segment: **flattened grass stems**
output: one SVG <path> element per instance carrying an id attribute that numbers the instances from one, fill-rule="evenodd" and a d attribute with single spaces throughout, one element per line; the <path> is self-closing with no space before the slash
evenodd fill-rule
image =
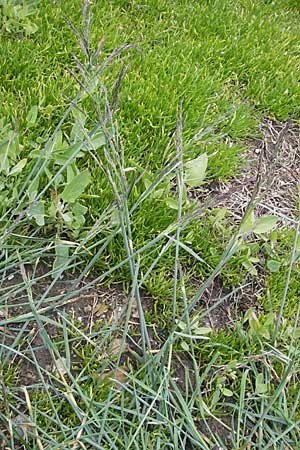
<path id="1" fill-rule="evenodd" d="M 45 375 L 49 381 L 51 378 L 51 373 L 45 369 L 41 367 L 36 357 L 35 353 L 31 348 L 31 354 L 35 369 L 39 375 L 40 385 L 38 389 L 42 390 L 46 397 L 46 400 L 50 403 L 52 416 L 39 409 L 39 403 L 34 401 L 32 415 L 32 420 L 36 427 L 38 416 L 41 416 L 47 419 L 48 427 L 49 428 L 51 424 L 59 426 L 59 430 L 65 438 L 67 436 L 68 428 L 65 424 L 61 421 L 59 413 L 59 408 L 55 404 L 53 400 L 53 390 L 51 384 L 45 381 Z M 48 436 L 48 429 L 44 430 L 41 428 L 39 428 L 40 433 L 44 435 L 44 436 Z M 30 390 L 36 391 L 37 386 L 33 385 L 33 386 L 27 388 L 30 394 Z"/>
<path id="2" fill-rule="evenodd" d="M 190 313 L 198 302 L 199 302 L 203 295 L 206 290 L 217 276 L 219 275 L 222 270 L 239 248 L 242 242 L 242 239 L 240 231 L 243 224 L 247 219 L 249 215 L 254 208 L 258 200 L 258 196 L 262 181 L 260 171 L 258 173 L 255 186 L 252 193 L 251 199 L 242 218 L 240 226 L 228 243 L 221 257 L 219 262 L 214 269 L 211 274 L 204 282 L 198 290 L 191 301 L 188 306 L 188 313 Z M 184 312 L 180 320 L 184 319 L 184 315 L 187 312 Z"/>
<path id="3" fill-rule="evenodd" d="M 180 320 L 184 319 L 185 314 L 191 312 L 202 297 L 206 290 L 231 258 L 236 251 L 239 246 L 240 242 L 239 238 L 240 237 L 236 236 L 231 239 L 224 252 L 219 263 L 217 265 L 211 274 L 204 282 L 198 290 L 191 301 L 189 302 L 187 311 L 184 311 L 180 319 Z"/>
<path id="4" fill-rule="evenodd" d="M 119 195 L 117 185 L 114 180 L 112 173 L 109 173 L 109 180 L 114 191 L 119 213 L 119 217 L 123 239 L 127 256 L 129 259 L 129 264 L 132 280 L 135 280 L 136 264 L 133 254 L 133 245 L 130 221 L 128 206 L 126 199 L 126 180 L 121 171 L 121 195 Z M 135 296 L 139 313 L 141 335 L 142 339 L 142 345 L 144 356 L 147 350 L 151 348 L 150 340 L 148 334 L 143 311 L 139 289 L 137 282 L 137 280 L 134 287 Z M 105 152 L 107 160 L 113 172 L 116 172 L 116 168 L 108 153 Z M 117 158 L 118 158 L 118 154 L 117 149 L 115 149 Z"/>
<path id="5" fill-rule="evenodd" d="M 184 185 L 183 162 L 183 150 L 182 127 L 182 110 L 183 100 L 181 100 L 179 107 L 177 122 L 176 135 L 176 141 L 175 145 L 176 149 L 176 155 L 179 165 L 176 174 L 178 193 L 178 206 L 177 219 L 179 222 L 182 216 L 183 206 L 183 193 Z M 178 274 L 179 274 L 179 245 L 178 243 L 180 239 L 181 227 L 179 226 L 176 231 L 175 258 L 173 293 L 172 320 L 175 323 L 176 314 Z"/>
<path id="6" fill-rule="evenodd" d="M 265 422 L 266 417 L 271 410 L 276 401 L 282 393 L 283 391 L 286 387 L 293 370 L 294 365 L 294 361 L 291 361 L 286 368 L 278 386 L 275 391 L 272 398 L 269 401 L 264 409 L 262 415 L 260 412 L 260 416 L 259 419 L 253 427 L 251 432 L 247 438 L 247 442 L 248 444 L 252 442 L 252 439 L 257 431 L 258 431 L 261 424 Z"/>
<path id="7" fill-rule="evenodd" d="M 175 231 L 179 225 L 185 228 L 189 224 L 196 218 L 198 218 L 205 213 L 207 205 L 203 207 L 196 208 L 191 212 L 189 212 L 182 216 L 181 221 L 174 221 L 173 223 L 166 227 L 164 231 L 160 233 L 154 238 L 138 249 L 133 251 L 132 257 L 134 257 L 143 253 L 150 248 L 153 247 L 162 240 L 166 238 L 166 236 Z M 95 279 L 94 282 L 99 282 L 121 267 L 129 262 L 130 257 L 126 257 L 123 261 L 117 264 L 112 268 L 106 271 L 106 272 Z M 91 283 L 86 285 L 86 287 L 93 284 Z"/>
<path id="8" fill-rule="evenodd" d="M 127 256 L 124 260 L 91 281 L 86 283 L 85 285 L 79 288 L 61 295 L 54 297 L 58 302 L 54 306 L 58 306 L 74 296 L 78 295 L 98 283 L 104 280 L 108 276 L 126 264 L 130 261 L 131 256 Z M 167 227 L 165 231 L 161 233 L 139 249 L 132 252 L 132 257 L 136 257 L 143 253 L 151 247 L 153 247 L 160 241 L 165 238 L 167 234 L 177 228 L 177 224 L 175 223 Z M 48 294 L 59 279 L 59 275 L 57 272 L 53 280 L 44 292 L 36 306 L 37 309 L 40 308 L 44 301 L 50 300 Z M 189 213 L 181 218 L 181 220 L 177 222 L 183 226 L 184 226 L 192 220 L 196 214 L 199 215 L 198 211 L 191 213 Z M 19 316 L 18 320 L 22 320 L 31 317 L 31 313 L 27 313 Z M 80 262 L 65 265 L 69 268 L 75 268 L 80 266 Z M 4 325 L 16 320 L 14 319 L 6 319 L 0 322 Z M 46 307 L 39 312 L 51 310 L 52 306 L 51 305 Z M 27 280 L 27 286 L 32 286 L 33 281 Z M 55 273 L 50 270 L 49 274 Z M 79 275 L 79 280 L 83 279 Z"/>
<path id="9" fill-rule="evenodd" d="M 174 421 L 171 413 L 174 409 L 174 415 L 178 417 L 183 413 L 178 409 L 176 405 L 168 401 L 167 398 L 163 399 L 160 399 L 159 403 L 163 402 L 169 404 L 168 409 L 167 409 L 169 417 L 168 417 L 159 410 L 157 408 L 151 401 L 152 397 L 153 396 L 149 397 L 149 401 L 147 401 L 144 395 L 139 395 L 138 391 L 134 387 L 132 393 L 133 398 L 138 398 L 140 403 L 144 405 L 144 409 L 147 413 L 147 416 L 150 412 L 149 406 L 152 405 L 151 410 L 156 417 L 154 420 L 151 415 L 151 422 L 155 422 L 160 418 L 162 419 L 157 422 L 157 426 L 158 425 L 162 426 L 168 424 L 171 430 L 176 429 L 180 433 L 187 436 L 192 439 L 194 438 L 190 435 L 188 430 L 182 430 L 178 424 L 177 425 L 178 420 Z M 130 386 L 126 385 L 124 388 L 129 391 Z M 154 399 L 156 396 L 156 392 L 154 392 L 153 395 Z M 141 417 L 145 417 L 143 412 Z"/>
<path id="10" fill-rule="evenodd" d="M 176 156 L 176 158 L 173 158 L 171 162 L 159 172 L 156 178 L 148 188 L 143 191 L 143 192 L 130 209 L 130 215 L 134 214 L 133 213 L 140 205 L 143 202 L 152 194 L 159 185 L 161 183 L 170 175 L 174 173 L 176 169 L 180 166 L 180 162 L 178 161 Z"/>
<path id="11" fill-rule="evenodd" d="M 201 392 L 201 387 L 202 381 L 198 374 L 199 368 L 196 359 L 194 348 L 194 340 L 198 338 L 193 332 L 192 327 L 192 319 L 188 312 L 185 317 L 185 321 L 187 325 L 187 333 L 181 333 L 175 332 L 174 335 L 188 338 L 190 343 L 189 348 L 189 355 L 191 358 L 193 365 L 193 369 L 195 385 L 192 389 L 188 384 L 192 385 L 192 383 L 186 383 L 187 389 L 195 390 L 198 394 L 196 399 L 197 405 L 195 409 L 199 410 L 204 413 L 203 404 Z M 185 311 L 189 311 L 188 310 L 188 301 L 185 289 L 184 277 L 180 269 L 181 281 L 181 288 Z M 195 398 L 190 400 L 187 404 L 177 387 L 177 390 L 180 394 L 179 400 L 181 404 L 184 400 L 186 404 L 183 410 L 193 411 L 193 405 Z M 211 431 L 210 428 L 205 419 L 205 416 L 208 413 L 207 408 L 205 408 L 206 414 L 202 414 L 201 413 L 202 419 L 205 423 L 209 431 Z M 191 423 L 191 416 L 186 416 L 189 421 L 193 427 L 195 427 L 193 419 Z M 218 439 L 211 432 L 212 439 L 218 444 Z M 215 418 L 216 421 L 222 423 L 219 419 Z M 214 417 L 212 413 L 209 412 L 210 416 Z M 201 340 L 204 336 L 199 336 Z M 187 393 L 187 399 L 188 397 L 188 391 Z"/>
<path id="12" fill-rule="evenodd" d="M 236 112 L 241 106 L 242 105 L 237 105 L 226 112 L 215 120 L 212 124 L 205 128 L 200 127 L 202 128 L 188 141 L 188 144 L 190 144 L 198 141 L 204 137 L 206 135 L 211 135 L 217 126 L 219 125 Z M 202 119 L 202 123 L 201 125 L 203 126 L 208 109 L 211 105 L 208 105 Z"/>
<path id="13" fill-rule="evenodd" d="M 166 244 L 162 245 L 160 250 L 157 256 L 152 262 L 148 269 L 147 270 L 141 278 L 139 282 L 139 287 L 141 288 L 150 274 L 152 273 L 155 267 L 166 252 L 170 249 L 173 244 L 172 239 L 171 241 L 170 237 Z M 157 253 L 157 249 L 153 248 L 152 252 L 148 252 L 147 256 L 148 256 L 153 253 Z"/>
<path id="14" fill-rule="evenodd" d="M 184 422 L 188 429 L 189 437 L 194 444 L 201 445 L 202 450 L 209 450 L 207 443 L 197 429 L 193 418 L 191 412 L 175 382 L 172 380 L 170 380 L 171 386 L 176 395 L 176 399 L 179 404 L 180 408 L 178 410 L 179 416 Z"/>
<path id="15" fill-rule="evenodd" d="M 193 249 L 182 242 L 177 235 L 179 233 L 175 233 L 177 234 L 173 237 L 166 234 L 166 236 L 169 240 L 170 244 L 172 242 L 176 244 L 176 248 L 180 248 L 184 250 L 189 254 L 197 261 L 205 264 L 210 268 L 212 267 L 202 259 Z"/>
<path id="16" fill-rule="evenodd" d="M 132 437 L 128 444 L 128 449 L 130 449 L 131 445 L 132 445 L 143 426 L 144 423 L 152 411 L 152 409 L 160 395 L 162 391 L 164 383 L 166 378 L 164 377 L 161 382 L 159 388 L 158 386 L 157 392 L 155 395 L 148 408 L 139 422 L 139 424 Z M 138 402 L 137 404 L 137 411 L 138 409 Z M 138 400 L 138 395 L 137 398 Z"/>
<path id="17" fill-rule="evenodd" d="M 132 237 L 129 213 L 127 201 L 128 186 L 124 168 L 122 164 L 124 160 L 122 148 L 122 144 L 119 144 L 120 138 L 116 127 L 113 121 L 111 110 L 108 102 L 106 89 L 103 86 L 106 113 L 104 119 L 101 119 L 101 127 L 106 137 L 107 146 L 104 149 L 104 154 L 108 165 L 103 164 L 99 157 L 95 155 L 95 160 L 106 175 L 114 193 L 119 215 L 120 224 L 132 278 L 132 280 L 135 276 L 135 263 L 132 255 L 133 251 L 132 241 Z M 145 323 L 137 281 L 134 288 L 140 317 L 140 323 L 142 339 L 143 352 L 145 353 L 147 348 L 150 348 L 150 342 Z M 106 130 L 106 120 L 108 120 L 112 133 L 108 134 Z"/>
<path id="18" fill-rule="evenodd" d="M 82 263 L 79 261 L 75 262 L 75 260 L 78 256 L 81 249 L 85 247 L 86 243 L 92 238 L 95 232 L 99 231 L 99 226 L 101 226 L 101 221 L 104 221 L 110 210 L 106 210 L 103 214 L 101 219 L 92 230 L 92 234 L 88 233 L 87 237 L 78 245 L 73 254 L 66 262 L 63 268 L 65 270 L 75 269 L 77 267 Z M 60 278 L 60 271 L 51 270 L 40 277 L 35 278 L 27 280 L 28 284 L 32 286 L 44 278 L 49 277 L 49 275 L 54 275 L 54 278 L 50 284 L 46 289 L 37 304 L 37 308 L 40 308 L 44 301 L 49 301 L 49 294 L 51 290 L 55 285 Z M 103 252 L 105 248 L 106 248 L 110 241 L 110 238 L 104 239 Z M 64 301 L 69 299 L 62 295 L 55 298 L 59 299 L 60 297 Z M 71 297 L 79 293 L 81 290 L 72 292 Z M 38 253 L 38 257 L 47 256 L 42 252 Z M 9 292 L 6 296 L 7 299 L 10 296 L 12 292 Z M 20 293 L 26 288 L 24 287 L 17 292 Z M 82 277 L 77 281 L 80 282 Z M 50 243 L 51 248 L 52 243 Z"/>
<path id="19" fill-rule="evenodd" d="M 160 410 L 159 417 L 162 413 L 162 407 L 165 406 L 164 410 L 166 415 L 170 413 L 172 417 L 174 415 L 170 412 L 173 410 L 172 403 L 175 408 L 174 413 L 178 419 L 178 415 L 183 414 L 184 421 L 186 418 L 185 409 L 182 413 L 182 408 L 175 407 L 176 402 L 172 399 L 173 394 L 169 387 L 170 382 L 168 379 L 165 389 L 166 389 L 166 393 L 168 397 L 171 395 L 171 402 L 164 397 L 159 404 L 161 405 Z M 198 384 L 199 388 L 197 388 L 192 397 L 198 400 L 198 396 L 201 395 L 201 391 L 200 386 L 205 379 L 208 372 L 211 368 L 218 355 L 215 355 L 213 358 L 211 363 L 202 376 Z M 178 433 L 181 433 L 185 435 L 190 439 L 191 439 L 199 444 L 199 439 L 193 437 L 192 431 L 183 431 L 181 427 L 180 428 L 176 427 L 174 433 L 178 430 Z M 174 423 L 179 422 L 177 418 L 175 422 L 170 416 L 168 422 L 171 428 L 174 429 Z M 161 359 L 162 354 L 155 356 L 159 364 L 160 357 Z M 191 405 L 187 405 L 186 408 L 191 409 Z M 140 385 L 140 381 L 135 382 Z M 201 412 L 202 416 L 204 416 L 204 412 Z M 164 349 L 168 348 L 165 344 Z M 161 353 L 165 352 L 163 349 Z M 182 397 L 180 401 L 183 401 Z M 125 388 L 128 389 L 128 386 Z M 163 415 L 162 417 L 164 417 L 164 413 Z M 197 377 L 197 371 L 196 374 Z M 194 427 L 194 425 L 191 426 Z"/>
<path id="20" fill-rule="evenodd" d="M 67 372 L 68 376 L 73 382 L 72 387 L 70 392 L 65 376 L 60 375 L 58 379 L 55 375 L 51 374 L 44 369 L 40 367 L 38 362 L 33 351 L 32 354 L 34 360 L 35 366 L 39 372 L 40 378 L 44 384 L 43 380 L 42 371 L 46 373 L 48 377 L 52 378 L 61 384 L 66 388 L 65 396 L 68 401 L 77 415 L 79 420 L 81 421 L 82 417 L 81 411 L 78 407 L 74 397 L 71 391 L 76 391 L 87 406 L 89 405 L 91 400 L 87 398 L 83 391 L 81 389 L 76 381 L 73 377 L 68 367 L 66 365 L 65 369 Z M 46 348 L 50 350 L 61 360 L 61 357 L 58 351 L 56 346 L 50 342 L 48 336 L 43 335 L 43 340 L 46 341 L 45 344 Z M 67 335 L 65 335 L 65 339 L 69 339 Z M 93 413 L 94 419 L 96 416 Z"/>
<path id="21" fill-rule="evenodd" d="M 145 190 L 135 202 L 131 208 L 128 214 L 132 215 L 133 213 L 144 200 L 151 195 L 158 185 L 176 168 L 177 164 L 178 163 L 174 162 L 170 166 L 168 170 L 164 170 L 158 175 L 156 179 L 149 188 Z M 113 240 L 120 231 L 120 226 L 117 226 L 116 228 L 110 236 L 108 236 L 106 241 L 104 241 L 103 246 L 99 248 L 93 257 L 91 258 L 86 267 L 81 273 L 78 278 L 78 283 L 82 280 L 91 269 L 108 246 Z M 159 237 L 143 246 L 139 252 L 135 250 L 133 256 L 143 253 L 151 246 L 155 246 L 164 236 L 162 233 Z M 120 269 L 123 265 L 128 263 L 129 259 L 130 258 L 126 258 L 119 266 L 115 266 L 115 270 Z M 147 271 L 147 276 L 144 277 L 144 281 L 151 272 L 155 266 L 156 263 L 154 263 L 153 267 Z M 115 207 L 115 203 L 110 207 L 110 211 L 113 211 Z M 101 165 L 102 169 L 104 167 L 98 158 L 97 160 Z M 170 244 L 166 244 L 167 246 L 165 250 L 166 252 L 170 245 Z M 97 243 L 90 247 L 89 246 L 90 251 Z M 165 236 L 168 236 L 166 232 Z M 162 256 L 164 252 L 160 255 Z M 142 283 L 140 281 L 140 286 Z M 157 263 L 159 259 L 158 257 Z"/>
<path id="22" fill-rule="evenodd" d="M 292 273 L 295 261 L 295 257 L 297 252 L 298 244 L 300 229 L 300 218 L 299 218 L 295 232 L 294 241 L 288 269 L 284 290 L 276 322 L 276 327 L 275 332 L 273 338 L 273 342 L 276 342 L 276 340 L 281 323 L 283 315 L 284 308 L 285 306 Z"/>
<path id="23" fill-rule="evenodd" d="M 73 108 L 77 106 L 84 95 L 90 92 L 88 88 L 89 84 L 88 82 L 87 85 L 83 84 L 81 89 L 70 103 L 54 131 L 42 150 L 40 155 L 26 179 L 22 187 L 19 192 L 19 206 L 23 203 L 26 197 L 27 193 L 21 198 L 22 193 L 27 189 L 29 189 L 43 172 L 48 163 L 47 155 L 53 151 L 53 146 L 56 137 Z M 137 47 L 131 44 L 126 44 L 115 50 L 105 59 L 101 65 L 92 75 L 92 82 L 95 82 L 107 67 L 122 53 L 130 49 L 137 49 Z M 83 142 L 69 159 L 68 163 L 65 163 L 65 166 L 70 163 L 79 152 L 84 145 Z M 53 181 L 57 178 L 58 174 L 56 174 L 48 183 L 42 192 L 45 192 L 51 185 Z M 91 67 L 88 66 L 87 73 L 90 73 Z M 65 169 L 60 168 L 60 173 Z M 95 56 L 99 57 L 99 53 L 95 54 Z M 43 158 L 45 162 L 42 162 Z M 97 128 L 93 131 L 95 132 Z"/>

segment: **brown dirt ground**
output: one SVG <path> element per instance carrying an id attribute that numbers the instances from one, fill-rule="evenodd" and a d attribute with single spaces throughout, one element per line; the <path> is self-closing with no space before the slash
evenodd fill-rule
<path id="1" fill-rule="evenodd" d="M 260 181 L 260 187 L 258 195 L 260 200 L 256 210 L 256 215 L 275 214 L 282 218 L 285 226 L 294 224 L 299 214 L 297 203 L 298 199 L 298 186 L 300 175 L 300 127 L 291 121 L 283 124 L 272 119 L 265 118 L 259 128 L 260 138 L 252 139 L 245 142 L 246 150 L 243 157 L 242 170 L 227 183 L 213 181 L 199 190 L 195 189 L 190 190 L 189 195 L 193 198 L 197 198 L 201 202 L 207 199 L 213 199 L 215 207 L 226 207 L 234 220 L 239 224 L 251 199 L 259 177 Z"/>
<path id="2" fill-rule="evenodd" d="M 215 330 L 228 329 L 234 326 L 237 320 L 239 319 L 251 308 L 257 312 L 260 310 L 258 299 L 263 293 L 264 287 L 261 279 L 254 279 L 249 277 L 249 281 L 232 292 L 228 289 L 224 288 L 218 278 L 214 280 L 214 281 L 204 294 L 196 309 L 201 308 L 201 315 L 203 318 L 203 325 L 211 328 Z"/>
<path id="3" fill-rule="evenodd" d="M 32 296 L 32 302 L 37 305 L 41 302 L 43 295 L 47 292 L 46 298 L 37 309 L 39 314 L 48 318 L 43 321 L 43 332 L 47 334 L 50 339 L 58 338 L 58 333 L 61 329 L 62 317 L 66 317 L 87 335 L 91 334 L 95 326 L 112 325 L 116 327 L 115 335 L 118 342 L 121 326 L 117 324 L 123 320 L 128 303 L 128 297 L 119 285 L 113 285 L 109 287 L 101 285 L 93 285 L 85 289 L 84 285 L 77 287 L 76 276 L 68 274 L 58 281 L 49 289 L 52 282 L 51 276 L 47 276 L 47 269 L 42 265 L 34 275 L 39 279 L 33 282 L 31 287 L 27 292 L 24 287 L 23 276 L 17 272 L 2 284 L 2 294 L 7 290 L 5 305 L 0 311 L 0 319 L 5 325 L 0 326 L 0 338 L 3 346 L 12 346 L 15 350 L 10 358 L 11 365 L 20 364 L 18 379 L 18 385 L 23 386 L 31 385 L 39 381 L 39 375 L 36 369 L 36 365 L 32 359 L 32 351 L 40 366 L 48 373 L 55 371 L 55 359 L 44 346 L 40 327 L 34 317 L 30 304 L 29 297 Z M 136 304 L 133 300 L 130 322 L 131 329 L 138 327 L 138 314 Z M 142 300 L 145 310 L 150 311 L 154 307 L 151 297 L 144 296 Z M 32 268 L 28 266 L 26 272 L 29 279 L 32 274 Z M 139 349 L 139 337 L 130 342 L 135 342 L 135 347 Z M 157 346 L 157 342 L 153 336 L 152 345 Z M 20 332 L 21 336 L 16 344 L 16 338 Z M 72 293 L 69 297 L 65 295 Z M 86 280 L 87 283 L 92 280 Z"/>
<path id="4" fill-rule="evenodd" d="M 189 190 L 189 196 L 197 199 L 201 202 L 212 201 L 214 208 L 226 208 L 231 218 L 231 222 L 238 226 L 254 193 L 257 200 L 255 211 L 257 217 L 269 214 L 273 214 L 279 217 L 279 227 L 294 227 L 299 215 L 298 207 L 299 203 L 300 159 L 300 127 L 291 120 L 283 124 L 271 119 L 266 118 L 261 124 L 259 130 L 261 137 L 246 142 L 247 148 L 245 153 L 241 172 L 227 183 L 212 182 L 199 189 L 193 189 Z M 265 273 L 257 266 L 258 276 L 247 276 L 239 290 L 222 301 L 216 306 L 217 301 L 226 296 L 230 292 L 222 287 L 220 280 L 216 279 L 207 290 L 199 305 L 207 311 L 205 325 L 217 329 L 226 328 L 232 324 L 251 307 L 259 311 L 259 304 L 257 300 L 264 292 L 265 282 Z"/>

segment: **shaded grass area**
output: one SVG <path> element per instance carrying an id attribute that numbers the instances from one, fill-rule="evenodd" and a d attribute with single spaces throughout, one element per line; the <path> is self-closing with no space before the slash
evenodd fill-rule
<path id="1" fill-rule="evenodd" d="M 0 112 L 12 126 L 2 124 L 3 136 L 1 151 L 3 232 L 0 270 L 2 283 L 1 331 L 5 337 L 1 345 L 1 438 L 14 448 L 110 448 L 212 448 L 216 445 L 228 448 L 292 448 L 299 439 L 298 349 L 299 335 L 297 232 L 283 231 L 250 240 L 248 233 L 256 228 L 252 225 L 240 233 L 228 222 L 226 212 L 187 198 L 185 162 L 207 152 L 208 164 L 205 181 L 226 180 L 238 172 L 246 138 L 253 136 L 263 113 L 285 121 L 292 113 L 299 119 L 298 6 L 289 2 L 213 1 L 201 2 L 115 1 L 94 3 L 89 39 L 81 57 L 82 71 L 69 54 L 77 51 L 76 38 L 62 17 L 65 13 L 78 29 L 81 25 L 81 2 L 50 3 L 41 1 L 34 17 L 39 31 L 29 36 L 0 35 L 1 51 L 7 68 L 1 72 Z M 237 285 L 247 283 L 255 262 L 267 275 L 265 295 L 256 309 L 251 309 L 223 332 L 201 326 L 208 313 L 200 302 L 209 284 L 217 278 L 224 288 L 224 296 Z M 91 269 L 96 277 L 90 284 L 122 281 L 129 303 L 127 315 L 101 327 L 81 328 L 80 320 L 67 318 L 63 308 L 73 297 L 84 294 Z M 47 286 L 36 299 L 33 290 L 41 281 L 35 270 L 40 260 L 48 261 L 53 284 L 58 283 L 64 269 L 75 272 L 74 290 L 53 296 Z M 106 87 L 97 85 L 84 75 L 95 75 L 94 51 L 102 34 L 106 35 L 101 62 L 117 47 L 125 43 L 138 44 L 141 53 L 131 46 L 119 53 L 97 74 Z M 24 356 L 40 374 L 40 382 L 20 387 L 20 368 L 16 363 Z M 121 84 L 117 113 L 110 117 L 113 85 L 123 61 L 132 63 Z M 28 312 L 13 319 L 7 312 L 22 293 Z M 51 368 L 43 368 L 35 355 L 42 345 L 51 353 Z M 153 310 L 143 311 L 140 291 L 143 287 L 152 294 Z M 62 120 L 54 137 L 49 137 L 75 95 L 71 113 Z M 280 264 L 280 270 L 270 273 L 264 265 L 271 258 Z M 84 79 L 84 88 L 81 92 L 66 67 Z M 22 272 L 18 285 L 5 285 L 18 270 Z M 133 303 L 141 324 L 132 323 Z M 48 330 L 52 325 L 60 331 L 54 339 Z M 38 328 L 41 340 L 38 345 L 32 336 Z M 119 347 L 117 352 L 110 347 L 116 338 Z M 59 318 L 46 314 L 50 311 L 59 311 Z M 173 361 L 182 358 L 181 370 Z M 183 111 L 178 106 L 184 96 Z"/>

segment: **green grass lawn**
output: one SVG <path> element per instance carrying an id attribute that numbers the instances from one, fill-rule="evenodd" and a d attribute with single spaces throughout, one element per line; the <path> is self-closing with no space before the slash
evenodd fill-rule
<path id="1" fill-rule="evenodd" d="M 239 231 L 225 210 L 193 199 L 186 192 L 213 183 L 227 183 L 243 166 L 243 156 L 251 139 L 260 137 L 258 127 L 264 117 L 284 122 L 292 116 L 296 124 L 300 118 L 300 9 L 297 1 L 279 0 L 134 1 L 112 0 L 91 2 L 91 23 L 85 30 L 80 0 L 25 2 L 0 2 L 0 125 L 1 295 L 0 328 L 3 338 L 0 347 L 0 387 L 3 399 L 0 405 L 0 442 L 3 448 L 20 449 L 149 449 L 243 449 L 295 449 L 299 440 L 299 332 L 298 227 L 273 231 L 276 222 L 250 222 L 252 203 Z M 224 330 L 207 327 L 207 312 L 200 301 L 214 281 L 221 289 L 220 305 L 227 302 L 231 291 L 241 292 L 253 279 L 264 287 L 255 309 L 243 310 Z M 115 285 L 128 295 L 129 309 L 120 317 L 100 316 L 84 327 L 77 318 L 70 319 L 61 307 L 101 285 L 104 292 Z M 21 354 L 36 367 L 39 380 L 20 387 Z M 38 356 L 42 346 L 48 349 L 47 358 L 57 363 L 56 372 L 42 364 Z M 60 285 L 62 274 L 71 272 L 78 282 L 70 289 Z M 115 89 L 119 87 L 115 112 L 110 116 Z M 79 42 L 67 21 L 71 22 L 82 38 Z M 123 66 L 126 70 L 119 84 L 117 80 Z M 52 286 L 45 273 L 52 272 Z M 39 273 L 40 262 L 48 267 Z M 38 343 L 34 333 L 37 328 L 40 334 Z"/>

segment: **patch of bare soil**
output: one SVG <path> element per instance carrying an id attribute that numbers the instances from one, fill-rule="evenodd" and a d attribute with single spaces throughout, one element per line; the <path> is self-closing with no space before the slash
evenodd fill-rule
<path id="1" fill-rule="evenodd" d="M 199 189 L 193 189 L 189 191 L 189 196 L 203 202 L 208 200 L 217 208 L 226 208 L 229 213 L 234 224 L 239 225 L 250 202 L 253 198 L 257 199 L 255 210 L 256 217 L 272 213 L 280 218 L 279 227 L 293 227 L 299 215 L 298 206 L 298 198 L 299 194 L 298 185 L 300 178 L 300 128 L 290 120 L 283 124 L 270 119 L 265 119 L 262 123 L 259 130 L 262 138 L 249 140 L 247 144 L 248 148 L 244 156 L 244 162 L 242 171 L 227 183 L 213 182 Z M 264 293 L 265 279 L 265 272 L 257 266 L 258 276 L 253 277 L 250 274 L 237 291 L 229 295 L 229 291 L 223 288 L 218 279 L 207 290 L 198 306 L 203 307 L 206 312 L 205 324 L 215 329 L 225 329 L 250 308 L 259 309 L 258 298 Z"/>
<path id="2" fill-rule="evenodd" d="M 46 266 L 40 265 L 33 275 L 33 270 L 30 265 L 23 269 L 23 274 L 16 272 L 8 276 L 1 286 L 2 302 L 2 308 L 0 308 L 0 343 L 3 355 L 10 351 L 9 360 L 10 366 L 19 365 L 18 376 L 18 386 L 34 385 L 41 381 L 37 366 L 41 368 L 45 377 L 57 370 L 57 357 L 45 346 L 43 336 L 47 336 L 51 340 L 62 339 L 62 321 L 66 323 L 69 330 L 75 329 L 80 330 L 88 337 L 96 330 L 104 326 L 112 326 L 115 330 L 112 335 L 111 352 L 117 354 L 116 344 L 121 345 L 120 333 L 127 309 L 128 303 L 128 297 L 119 285 L 106 286 L 94 284 L 91 279 L 86 279 L 84 284 L 78 285 L 76 276 L 68 274 L 53 284 L 52 276 L 48 276 Z M 139 318 L 135 300 L 133 300 L 129 326 L 133 330 L 138 328 Z M 145 311 L 151 311 L 153 307 L 153 298 L 144 296 L 142 300 Z M 158 346 L 157 340 L 151 335 L 151 342 L 153 346 Z M 139 347 L 140 335 L 134 339 L 135 346 Z M 27 286 L 24 282 L 24 276 L 28 279 Z M 132 339 L 126 348 L 132 345 Z M 76 357 L 72 355 L 75 361 Z"/>
<path id="3" fill-rule="evenodd" d="M 300 128 L 291 121 L 284 124 L 271 119 L 265 119 L 259 129 L 262 138 L 248 140 L 248 148 L 244 156 L 243 170 L 236 176 L 231 179 L 229 183 L 213 182 L 200 190 L 190 190 L 189 195 L 200 200 L 213 199 L 215 207 L 226 207 L 236 222 L 240 222 L 256 188 L 258 180 L 260 184 L 258 195 L 261 199 L 255 211 L 258 216 L 265 214 L 275 214 L 282 218 L 286 225 L 293 224 L 298 213 L 297 207 L 298 193 L 297 184 L 300 178 Z"/>
<path id="4" fill-rule="evenodd" d="M 234 325 L 250 308 L 258 312 L 260 308 L 258 301 L 258 298 L 263 295 L 264 287 L 264 275 L 262 274 L 260 278 L 249 277 L 249 281 L 235 290 L 230 290 L 223 287 L 222 284 L 218 278 L 211 284 L 204 294 L 198 306 L 202 309 L 203 325 L 216 330 L 227 329 Z"/>
<path id="5" fill-rule="evenodd" d="M 229 415 L 225 415 L 217 419 L 212 417 L 208 417 L 205 421 L 199 421 L 197 424 L 199 431 L 209 438 L 213 435 L 218 437 L 226 446 L 228 450 L 231 443 L 231 439 L 230 439 L 232 431 L 232 417 L 228 416 Z M 222 447 L 217 444 L 211 450 L 226 450 Z"/>

